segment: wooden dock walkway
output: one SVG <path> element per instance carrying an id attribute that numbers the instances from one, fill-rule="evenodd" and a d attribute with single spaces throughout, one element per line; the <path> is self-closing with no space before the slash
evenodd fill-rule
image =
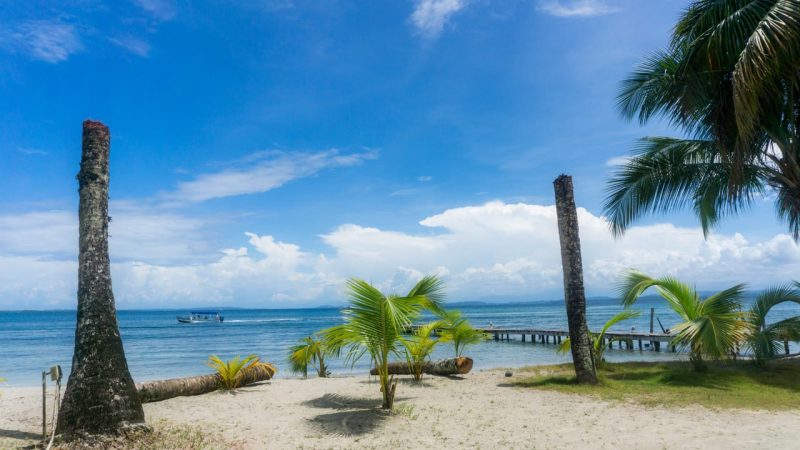
<path id="1" fill-rule="evenodd" d="M 538 342 L 544 344 L 560 344 L 563 338 L 569 337 L 569 330 L 563 330 L 524 328 L 507 328 L 493 327 L 491 328 L 477 328 L 477 330 L 494 337 L 494 341 L 511 341 L 513 336 L 520 336 L 520 342 L 525 342 L 530 335 L 530 342 L 534 344 Z M 622 332 L 605 332 L 604 338 L 610 341 L 617 342 L 618 348 L 634 349 L 634 342 L 638 343 L 638 350 L 648 349 L 660 352 L 662 342 L 674 352 L 675 348 L 669 345 L 675 335 L 660 333 Z"/>
<path id="2" fill-rule="evenodd" d="M 564 338 L 569 337 L 569 330 L 508 327 L 491 327 L 489 328 L 476 328 L 476 330 L 493 337 L 495 341 L 517 341 L 511 337 L 519 336 L 519 341 L 527 343 L 528 338 L 532 344 L 560 344 Z M 627 332 L 618 332 L 610 331 L 605 333 L 603 338 L 611 342 L 610 349 L 615 342 L 618 348 L 634 349 L 635 343 L 639 350 L 661 351 L 662 343 L 673 352 L 677 351 L 670 343 L 675 335 L 663 333 Z M 416 330 L 421 325 L 412 325 L 408 331 Z M 434 330 L 434 334 L 438 335 L 440 330 Z"/>

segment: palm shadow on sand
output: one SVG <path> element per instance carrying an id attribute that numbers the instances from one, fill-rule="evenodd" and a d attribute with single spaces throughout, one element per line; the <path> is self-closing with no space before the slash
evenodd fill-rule
<path id="1" fill-rule="evenodd" d="M 323 433 L 349 436 L 366 434 L 376 430 L 391 414 L 387 411 L 380 410 L 380 399 L 352 397 L 334 394 L 326 394 L 320 397 L 303 402 L 303 405 L 316 408 L 337 410 L 335 412 L 320 414 L 310 419 L 311 425 Z M 396 401 L 402 400 L 399 397 Z"/>

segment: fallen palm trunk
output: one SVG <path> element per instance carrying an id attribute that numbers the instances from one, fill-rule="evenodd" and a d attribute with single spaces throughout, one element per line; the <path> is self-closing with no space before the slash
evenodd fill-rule
<path id="1" fill-rule="evenodd" d="M 141 403 L 162 401 L 174 397 L 199 395 L 215 391 L 221 387 L 221 380 L 219 374 L 210 374 L 199 376 L 164 380 L 141 383 L 136 385 Z M 269 364 L 257 363 L 244 370 L 239 381 L 239 387 L 244 386 L 258 382 L 270 380 L 275 375 L 275 367 Z"/>
<path id="2" fill-rule="evenodd" d="M 436 375 L 441 376 L 467 374 L 471 371 L 473 364 L 473 359 L 466 357 L 456 357 L 458 358 L 445 359 L 433 361 L 427 361 L 423 367 L 423 373 L 431 375 Z M 398 375 L 411 375 L 412 371 L 406 362 L 388 364 L 389 374 Z M 377 369 L 373 368 L 370 372 L 371 375 L 377 375 Z"/>

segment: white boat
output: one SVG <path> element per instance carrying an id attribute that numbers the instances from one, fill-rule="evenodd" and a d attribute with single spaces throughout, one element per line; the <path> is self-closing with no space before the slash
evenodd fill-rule
<path id="1" fill-rule="evenodd" d="M 192 311 L 186 316 L 177 316 L 178 323 L 221 323 L 224 319 L 218 311 Z"/>

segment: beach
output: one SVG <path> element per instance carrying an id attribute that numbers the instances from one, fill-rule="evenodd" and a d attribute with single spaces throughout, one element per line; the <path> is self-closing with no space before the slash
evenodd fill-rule
<path id="1" fill-rule="evenodd" d="M 324 379 L 278 379 L 240 389 L 231 393 L 219 392 L 193 397 L 181 397 L 144 405 L 147 422 L 156 429 L 185 428 L 208 434 L 211 438 L 208 448 L 274 449 L 427 448 L 595 448 L 599 449 L 726 448 L 797 448 L 800 442 L 800 411 L 717 410 L 698 406 L 684 407 L 643 406 L 635 403 L 599 400 L 591 397 L 516 387 L 511 383 L 525 374 L 516 370 L 512 378 L 506 378 L 503 370 L 476 371 L 459 378 L 426 377 L 420 385 L 399 377 L 394 413 L 381 412 L 378 383 L 364 375 Z M 41 434 L 41 390 L 36 388 L 4 388 L 0 400 L 0 449 L 31 444 Z"/>

